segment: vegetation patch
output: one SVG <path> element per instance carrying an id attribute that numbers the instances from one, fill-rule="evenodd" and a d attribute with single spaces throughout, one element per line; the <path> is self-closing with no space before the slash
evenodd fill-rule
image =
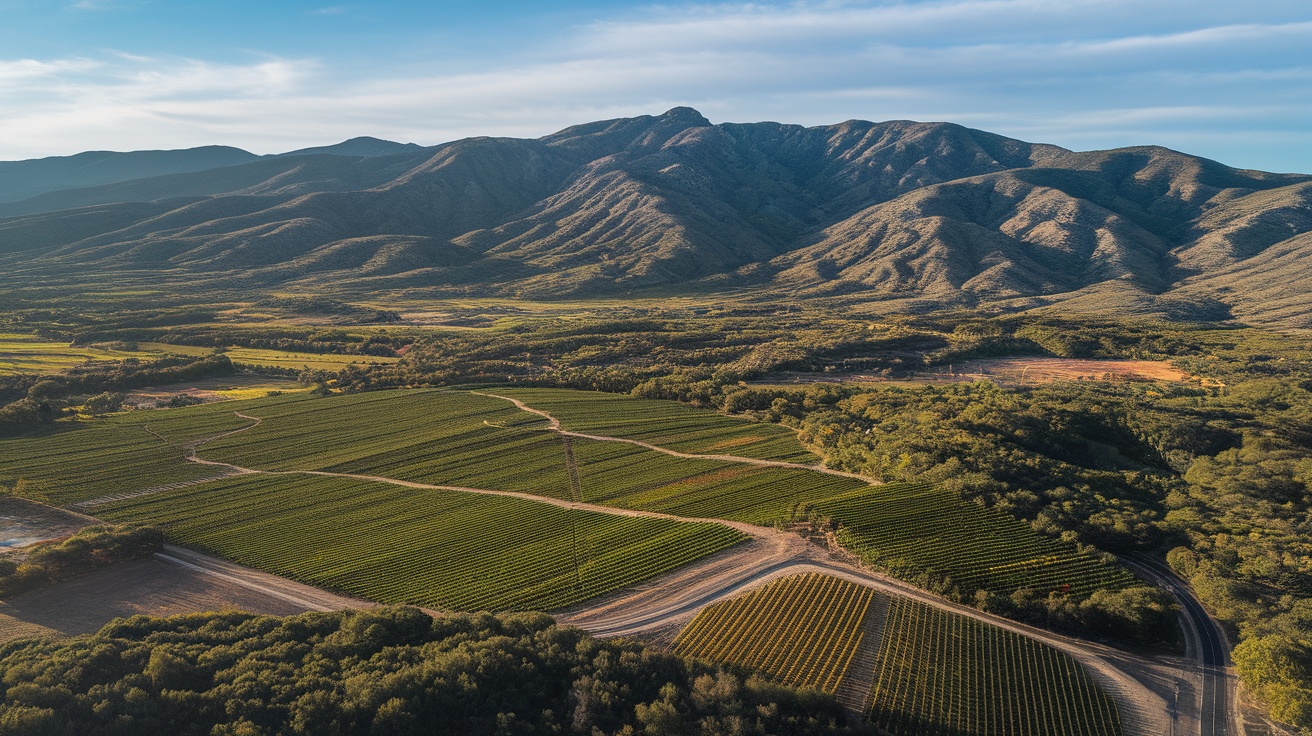
<path id="1" fill-rule="evenodd" d="M 161 549 L 164 536 L 158 529 L 128 525 L 112 526 L 97 525 L 84 528 L 68 538 L 0 556 L 0 598 L 8 598 L 46 584 L 70 579 L 117 562 L 148 556 Z"/>
<path id="2" fill-rule="evenodd" d="M 1000 736 L 1118 736 L 1122 733 L 1117 706 L 1074 659 L 1051 647 L 985 623 L 903 598 L 893 601 L 884 629 L 869 719 L 880 731 L 897 736 L 922 736 L 926 734 L 990 734 Z"/>
<path id="3" fill-rule="evenodd" d="M 403 603 L 448 610 L 554 610 L 632 585 L 743 541 L 747 537 L 723 525 L 594 513 L 509 497 L 415 488 L 323 476 L 257 475 L 213 482 L 105 504 L 97 512 L 111 519 L 156 525 L 175 541 L 313 585 L 384 603 Z"/>
<path id="4" fill-rule="evenodd" d="M 869 563 L 909 579 L 918 579 L 924 586 L 969 597 L 978 591 L 1009 593 L 1026 587 L 1045 597 L 1050 592 L 1086 596 L 1099 589 L 1120 589 L 1132 585 L 1136 579 L 1123 568 L 1092 550 L 1083 549 L 1038 535 L 1026 524 L 997 511 L 962 501 L 959 497 L 933 485 L 896 483 L 861 490 L 820 503 L 815 507 L 837 524 L 837 539 Z"/>
<path id="5" fill-rule="evenodd" d="M 348 736 L 431 733 L 435 723 L 443 732 L 481 736 L 564 732 L 596 734 L 671 733 L 824 736 L 853 733 L 834 699 L 751 679 L 744 681 L 714 666 L 648 649 L 634 642 L 598 641 L 575 629 L 559 627 L 545 614 L 468 615 L 433 618 L 415 609 L 390 609 L 305 614 L 283 618 L 228 611 L 158 619 L 138 616 L 112 622 L 96 634 L 63 642 L 31 638 L 0 647 L 0 736 L 77 733 L 210 735 L 337 734 Z"/>
<path id="6" fill-rule="evenodd" d="M 847 671 L 863 638 L 863 623 L 876 593 L 870 588 L 824 575 L 809 574 L 776 581 L 746 594 L 705 608 L 680 634 L 672 649 L 677 653 L 752 668 L 785 685 L 813 689 L 833 694 Z"/>
<path id="7" fill-rule="evenodd" d="M 496 393 L 519 399 L 532 408 L 543 410 L 560 420 L 564 429 L 589 434 L 638 440 L 677 451 L 695 454 L 725 454 L 806 464 L 819 463 L 819 457 L 804 448 L 798 440 L 795 432 L 779 425 L 751 421 L 673 402 L 597 392 L 556 389 L 499 389 Z"/>

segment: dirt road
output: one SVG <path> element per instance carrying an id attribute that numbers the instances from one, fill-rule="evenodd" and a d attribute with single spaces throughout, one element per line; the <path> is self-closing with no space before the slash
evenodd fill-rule
<path id="1" fill-rule="evenodd" d="M 831 556 L 828 551 L 788 531 L 719 519 L 693 519 L 655 512 L 616 508 L 515 492 L 413 482 L 377 476 L 319 471 L 267 471 L 203 459 L 196 455 L 204 440 L 188 445 L 187 458 L 194 462 L 223 469 L 227 474 L 304 475 L 343 478 L 418 488 L 512 497 L 562 507 L 617 515 L 712 523 L 730 527 L 751 537 L 750 541 L 625 590 L 557 614 L 562 622 L 575 625 L 597 636 L 623 636 L 680 626 L 708 605 L 781 577 L 808 572 L 828 574 L 891 594 L 909 597 L 936 607 L 985 622 L 1056 647 L 1081 662 L 1117 702 L 1127 734 L 1169 734 L 1182 718 L 1172 718 L 1172 691 L 1193 686 L 1180 681 L 1182 668 L 1170 660 L 1150 659 L 1035 628 L 951 602 L 903 582 Z M 548 420 L 552 430 L 574 437 L 630 443 L 679 457 L 723 459 L 757 465 L 802 468 L 851 477 L 858 476 L 811 466 L 731 456 L 713 456 L 679 453 L 632 440 L 564 432 L 555 417 L 510 398 L 497 396 Z M 180 562 L 208 570 L 212 575 L 233 575 L 232 571 L 174 550 L 167 553 Z M 272 580 L 258 581 L 244 575 L 236 577 L 254 586 L 280 591 L 306 605 L 316 602 L 306 592 L 288 593 Z M 254 423 L 238 431 L 253 429 L 261 421 L 255 417 L 237 414 Z M 1185 713 L 1183 722 L 1202 723 L 1197 714 Z"/>

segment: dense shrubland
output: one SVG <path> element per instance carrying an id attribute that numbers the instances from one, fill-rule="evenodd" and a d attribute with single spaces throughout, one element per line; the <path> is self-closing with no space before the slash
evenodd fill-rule
<path id="1" fill-rule="evenodd" d="M 527 734 L 681 734 L 718 735 L 851 733 L 835 700 L 817 693 L 793 690 L 629 642 L 595 640 L 576 629 L 559 627 L 545 614 L 429 616 L 414 608 L 385 608 L 376 610 L 305 614 L 284 618 L 227 612 L 154 619 L 141 616 L 113 621 L 97 634 L 68 641 L 25 640 L 0 647 L 0 735 L 145 734 L 258 736 L 265 734 L 362 735 L 449 734 L 464 736 Z"/>
<path id="2" fill-rule="evenodd" d="M 38 545 L 33 548 L 0 555 L 0 598 L 7 598 L 49 583 L 62 581 L 118 562 L 148 556 L 162 548 L 164 534 L 155 528 L 125 525 L 111 526 L 89 526 L 65 539 Z"/>

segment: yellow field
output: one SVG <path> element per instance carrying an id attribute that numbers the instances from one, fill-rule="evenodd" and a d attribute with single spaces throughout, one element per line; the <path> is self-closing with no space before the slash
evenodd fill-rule
<path id="1" fill-rule="evenodd" d="M 62 371 L 82 364 L 89 360 L 122 360 L 126 358 L 141 358 L 148 359 L 155 356 L 149 352 L 116 350 L 85 346 L 72 347 L 68 344 L 34 336 L 11 333 L 0 333 L 0 375 L 20 373 L 49 373 Z"/>

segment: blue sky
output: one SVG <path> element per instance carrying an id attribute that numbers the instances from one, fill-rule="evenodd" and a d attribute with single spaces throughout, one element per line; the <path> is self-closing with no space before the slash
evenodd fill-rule
<path id="1" fill-rule="evenodd" d="M 538 136 L 581 121 L 661 112 L 675 105 L 693 105 L 715 122 L 772 120 L 818 126 L 850 119 L 948 120 L 1025 139 L 1084 149 L 1155 143 L 1247 167 L 1312 173 L 1312 4 L 1304 0 L 1251 0 L 1247 3 L 1173 0 L 989 0 L 672 3 L 590 0 L 548 4 L 504 1 L 338 3 L 138 0 L 0 1 L 0 159 L 28 158 L 96 149 L 176 148 L 218 143 L 269 153 L 365 135 L 430 144 L 472 135 Z"/>

